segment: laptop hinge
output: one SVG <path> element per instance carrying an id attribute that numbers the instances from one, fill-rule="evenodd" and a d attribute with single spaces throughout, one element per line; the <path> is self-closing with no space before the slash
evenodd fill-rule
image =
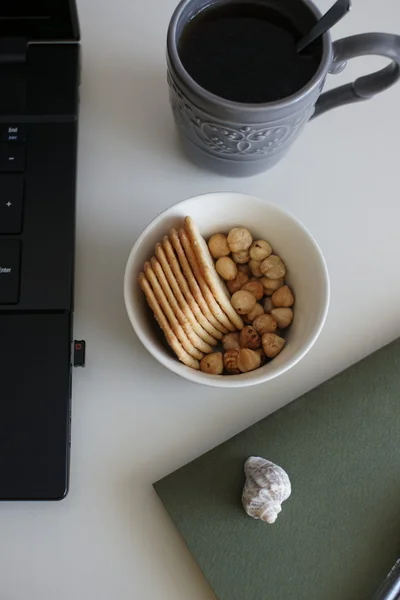
<path id="1" fill-rule="evenodd" d="M 27 54 L 27 50 L 28 42 L 26 38 L 20 37 L 22 38 L 17 37 L 9 38 L 2 37 L 0 40 L 0 65 L 11 64 L 22 64 L 26 62 Z"/>

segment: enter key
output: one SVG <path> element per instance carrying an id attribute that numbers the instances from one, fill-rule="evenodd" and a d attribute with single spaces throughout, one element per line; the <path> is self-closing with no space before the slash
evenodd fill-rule
<path id="1" fill-rule="evenodd" d="M 16 304 L 19 300 L 20 274 L 21 248 L 21 243 L 17 240 L 0 240 L 0 304 Z"/>

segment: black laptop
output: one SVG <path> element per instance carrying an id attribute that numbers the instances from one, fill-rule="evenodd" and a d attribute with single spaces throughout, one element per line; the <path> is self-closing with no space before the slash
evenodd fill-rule
<path id="1" fill-rule="evenodd" d="M 79 63 L 80 53 L 78 19 L 74 0 L 1 0 L 0 5 L 0 500 L 61 500 L 68 492 L 69 455 L 75 226 L 75 203 L 78 109 Z"/>

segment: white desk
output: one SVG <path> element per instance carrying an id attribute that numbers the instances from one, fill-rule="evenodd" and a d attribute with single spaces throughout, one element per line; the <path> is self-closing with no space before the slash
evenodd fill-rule
<path id="1" fill-rule="evenodd" d="M 333 111 L 310 124 L 290 154 L 275 170 L 252 179 L 230 180 L 202 171 L 188 162 L 179 152 L 168 104 L 164 59 L 165 31 L 176 0 L 155 0 L 151 3 L 134 0 L 79 0 L 83 53 L 77 235 L 76 313 L 75 337 L 88 340 L 87 369 L 74 372 L 71 490 L 63 503 L 5 503 L 0 505 L 0 600 L 188 600 L 208 600 L 214 597 L 153 491 L 151 483 L 199 455 L 400 334 L 399 224 L 400 220 L 400 85 L 369 102 Z M 183 198 L 213 190 L 239 190 L 270 199 L 297 215 L 314 234 L 325 254 L 331 275 L 332 299 L 329 317 L 320 339 L 306 358 L 289 373 L 263 386 L 232 392 L 193 385 L 164 370 L 147 354 L 134 335 L 123 308 L 122 285 L 125 262 L 137 235 L 158 212 Z M 400 32 L 400 1 L 355 0 L 353 12 L 336 28 L 334 37 L 370 30 Z M 380 60 L 353 61 L 346 73 L 330 80 L 331 85 L 381 64 Z M 327 9 L 332 0 L 320 0 L 321 9 Z"/>

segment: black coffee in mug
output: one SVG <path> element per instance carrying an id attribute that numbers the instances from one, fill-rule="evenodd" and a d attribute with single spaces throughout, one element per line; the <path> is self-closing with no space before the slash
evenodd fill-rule
<path id="1" fill-rule="evenodd" d="M 308 51 L 298 54 L 296 50 L 296 44 L 305 32 L 300 32 L 292 20 L 277 10 L 260 3 L 232 3 L 211 6 L 204 9 L 191 19 L 184 29 L 178 43 L 178 52 L 183 66 L 193 79 L 206 90 L 225 99 L 245 103 L 264 103 L 280 100 L 293 94 L 305 86 L 317 71 L 322 55 L 322 45 L 320 41 L 315 42 Z"/>

